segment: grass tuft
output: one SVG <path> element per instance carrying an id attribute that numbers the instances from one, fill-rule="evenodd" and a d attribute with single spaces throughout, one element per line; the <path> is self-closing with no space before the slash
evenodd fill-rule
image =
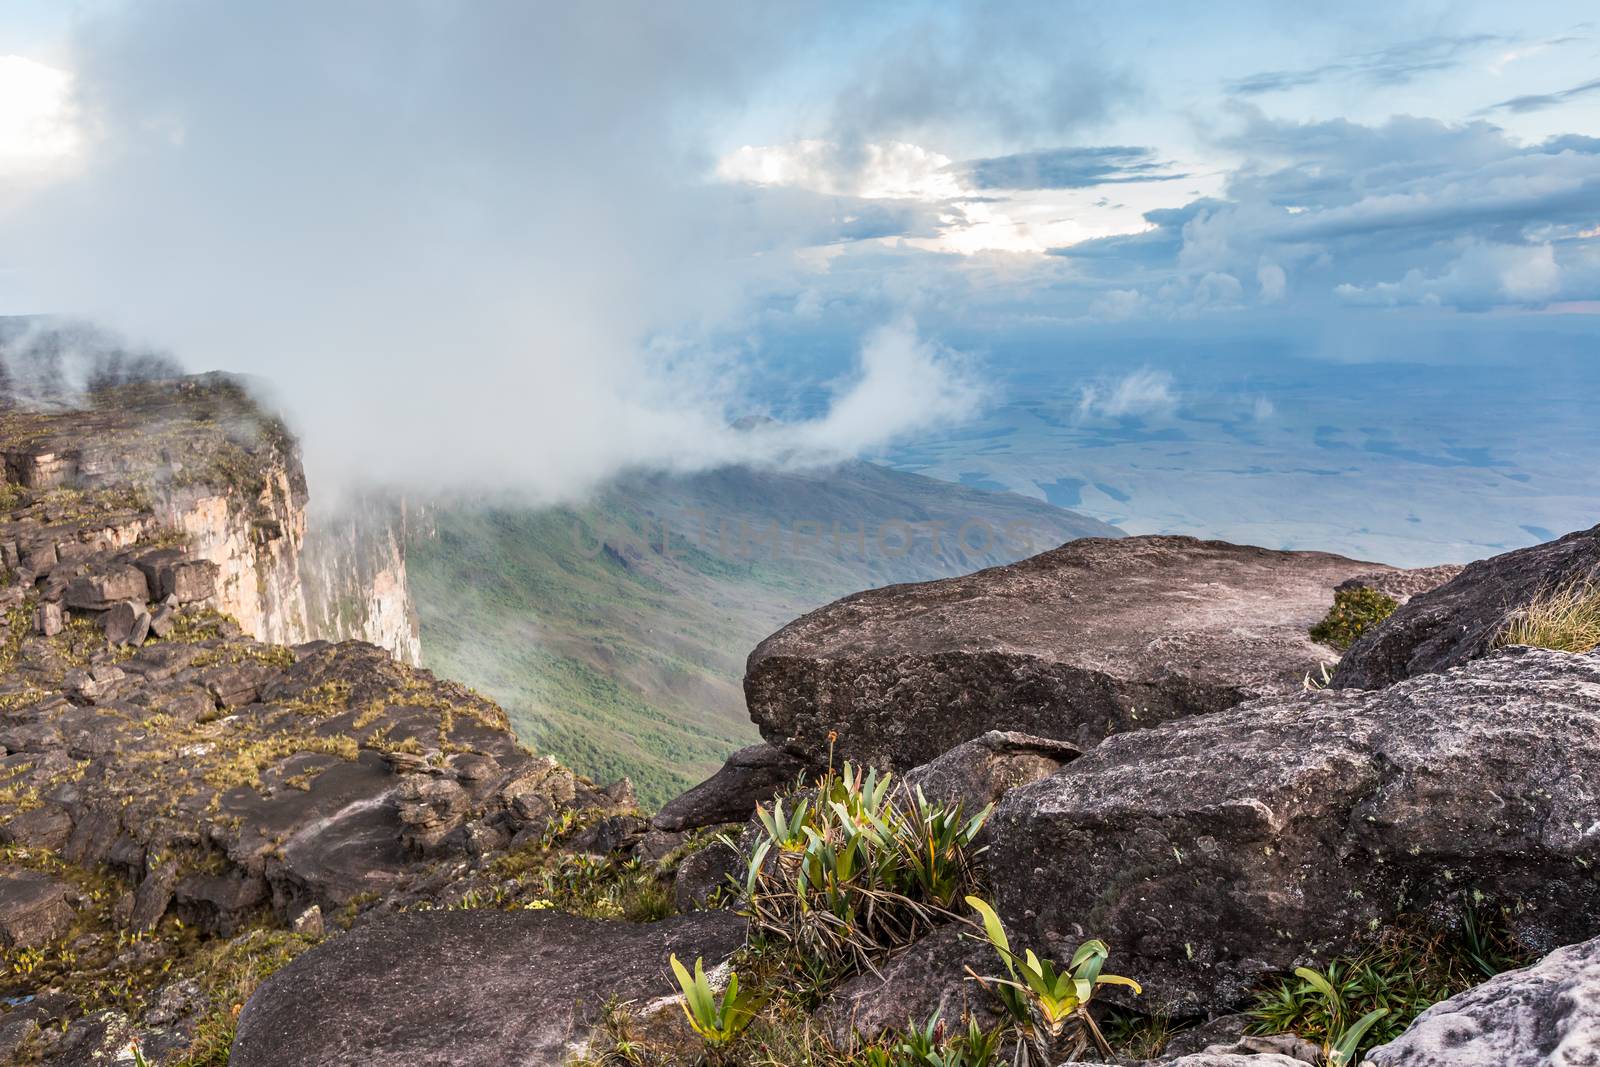
<path id="1" fill-rule="evenodd" d="M 1540 596 L 1514 615 L 1497 640 L 1499 646 L 1524 645 L 1575 653 L 1587 653 L 1600 647 L 1600 583 L 1591 580 L 1572 583 Z"/>

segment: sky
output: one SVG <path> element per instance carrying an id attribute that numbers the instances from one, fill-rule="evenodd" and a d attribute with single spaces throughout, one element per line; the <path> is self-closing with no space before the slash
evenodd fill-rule
<path id="1" fill-rule="evenodd" d="M 248 371 L 273 381 L 325 478 L 513 489 L 540 499 L 571 499 L 620 469 L 898 456 L 1009 410 L 1042 391 L 1080 418 L 1156 426 L 1233 387 L 1247 368 L 1351 365 L 1428 364 L 1464 419 L 1479 420 L 1494 397 L 1449 368 L 1499 366 L 1509 375 L 1589 386 L 1600 334 L 1600 21 L 1588 3 L 818 4 L 789 10 L 737 3 L 546 5 L 399 0 L 321 4 L 5 0 L 0 7 L 0 313 L 85 315 L 137 343 L 170 351 L 187 366 Z M 1290 384 L 1234 389 L 1240 410 L 1259 423 L 1312 424 Z M 783 421 L 735 433 L 729 419 L 761 410 Z M 1037 493 L 1038 478 L 1009 475 L 994 464 L 999 485 Z M 1351 402 L 1384 380 L 1351 373 Z M 1171 522 L 1201 531 L 1220 522 L 1190 513 Z M 1581 500 L 1547 521 L 1582 517 Z M 1536 388 L 1521 418 L 1539 419 Z"/>

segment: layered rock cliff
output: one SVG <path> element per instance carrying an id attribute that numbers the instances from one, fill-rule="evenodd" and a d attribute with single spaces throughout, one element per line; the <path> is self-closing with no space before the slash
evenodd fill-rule
<path id="1" fill-rule="evenodd" d="M 88 543 L 96 549 L 127 548 L 151 529 L 217 567 L 211 603 L 257 640 L 290 644 L 314 638 L 371 640 L 406 662 L 418 662 L 420 647 L 416 618 L 408 593 L 398 514 L 374 509 L 308 518 L 308 492 L 297 444 L 279 419 L 261 409 L 240 380 L 220 375 L 121 384 L 48 409 L 11 408 L 0 425 L 0 448 L 9 485 L 35 495 L 39 506 L 19 521 L 11 540 L 17 549 L 65 558 L 86 551 L 71 520 L 86 494 L 122 494 L 121 507 L 103 513 L 104 528 Z"/>

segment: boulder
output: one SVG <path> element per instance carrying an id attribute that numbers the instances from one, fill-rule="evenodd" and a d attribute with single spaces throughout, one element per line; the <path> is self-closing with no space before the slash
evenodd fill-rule
<path id="1" fill-rule="evenodd" d="M 112 564 L 97 573 L 72 579 L 66 586 L 64 600 L 68 607 L 84 610 L 97 611 L 108 610 L 119 602 L 132 600 L 144 603 L 150 599 L 150 591 L 144 574 L 136 567 L 123 564 Z"/>
<path id="2" fill-rule="evenodd" d="M 1600 577 L 1600 525 L 1553 541 L 1478 561 L 1465 567 L 1457 577 L 1432 591 L 1415 596 L 1381 624 L 1359 637 L 1340 662 L 1330 684 L 1337 688 L 1378 688 L 1419 674 L 1442 671 L 1492 652 L 1515 614 L 1539 596 L 1582 580 Z"/>
<path id="3" fill-rule="evenodd" d="M 1575 1067 L 1600 1063 L 1600 938 L 1556 950 L 1533 966 L 1507 972 L 1425 1010 L 1397 1039 L 1369 1051 L 1366 1062 L 1374 1067 Z"/>
<path id="4" fill-rule="evenodd" d="M 186 559 L 162 567 L 158 574 L 157 598 L 179 605 L 207 600 L 215 594 L 219 565 L 206 559 Z"/>
<path id="5" fill-rule="evenodd" d="M 410 1067 L 414 1065 L 536 1067 L 566 1063 L 612 1000 L 646 1000 L 678 992 L 667 961 L 672 953 L 689 963 L 703 956 L 708 969 L 728 957 L 744 940 L 744 921 L 728 912 L 706 912 L 645 924 L 587 920 L 552 911 L 425 911 L 392 915 L 363 925 L 304 954 L 267 980 L 250 999 L 241 1015 L 229 1063 L 234 1067 Z"/>
<path id="6" fill-rule="evenodd" d="M 908 790 L 920 789 L 928 801 L 946 806 L 963 805 L 966 812 L 973 813 L 998 800 L 1011 789 L 1050 776 L 1081 754 L 1081 749 L 1070 743 L 1013 732 L 995 730 L 957 746 L 929 763 L 913 769 L 904 776 L 903 785 Z"/>
<path id="7" fill-rule="evenodd" d="M 951 924 L 934 931 L 879 967 L 877 974 L 865 973 L 851 979 L 830 993 L 816 1013 L 816 1020 L 836 1046 L 847 1047 L 853 1033 L 872 1040 L 887 1032 L 925 1023 L 936 1013 L 949 1025 L 957 1026 L 969 1013 L 988 1029 L 1003 1021 L 994 996 L 968 977 L 967 968 L 984 977 L 1005 973 L 992 946 L 965 935 L 965 924 Z"/>
<path id="8" fill-rule="evenodd" d="M 716 893 L 727 888 L 731 878 L 742 882 L 747 869 L 747 860 L 735 847 L 721 840 L 716 840 L 683 858 L 679 863 L 674 874 L 674 904 L 677 910 L 687 912 L 706 907 Z"/>
<path id="9" fill-rule="evenodd" d="M 66 885 L 53 877 L 39 872 L 16 869 L 0 869 L 0 946 L 9 949 L 23 949 L 39 946 L 60 936 L 72 922 L 74 912 L 66 899 Z"/>
<path id="10" fill-rule="evenodd" d="M 1332 656 L 1309 638 L 1309 628 L 1325 615 L 1340 581 L 1383 568 L 1323 553 L 1283 552 L 1183 537 L 1155 536 L 1119 539 L 1085 538 L 1018 563 L 941 581 L 887 587 L 858 593 L 796 620 L 760 644 L 749 657 L 745 685 L 748 707 L 764 737 L 817 767 L 827 763 L 832 736 L 837 757 L 904 769 L 914 767 L 989 729 L 1011 730 L 1088 745 L 1119 731 L 1228 708 L 1253 697 L 1296 690 Z"/>
<path id="11" fill-rule="evenodd" d="M 142 645 L 150 630 L 151 617 L 142 604 L 130 601 L 125 601 L 114 605 L 101 616 L 101 624 L 108 642 L 113 645 Z"/>
<path id="12" fill-rule="evenodd" d="M 1254 702 L 1238 709 L 1112 737 L 1053 776 L 1006 794 L 990 824 L 989 861 L 1000 909 L 1019 941 L 1064 958 L 1085 937 L 1104 937 L 1112 947 L 1111 968 L 1146 984 L 1140 1009 L 1192 1015 L 1237 1006 L 1266 975 L 1355 948 L 1361 936 L 1410 911 L 1458 907 L 1476 891 L 1514 906 L 1513 930 L 1523 945 L 1544 950 L 1600 931 L 1600 821 L 1600 657 L 1522 648 L 1508 650 L 1443 675 L 1426 675 L 1376 692 L 1327 690 Z"/>
<path id="13" fill-rule="evenodd" d="M 757 806 L 793 785 L 804 769 L 804 763 L 780 749 L 764 743 L 745 747 L 732 754 L 714 775 L 667 803 L 651 821 L 657 830 L 680 831 L 747 820 Z"/>

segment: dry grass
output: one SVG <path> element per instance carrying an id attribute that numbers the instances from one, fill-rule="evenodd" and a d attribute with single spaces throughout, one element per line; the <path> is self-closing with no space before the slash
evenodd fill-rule
<path id="1" fill-rule="evenodd" d="M 1498 645 L 1525 645 L 1575 653 L 1585 653 L 1600 648 L 1600 583 L 1590 580 L 1573 583 L 1538 597 L 1514 616 L 1500 635 Z"/>

